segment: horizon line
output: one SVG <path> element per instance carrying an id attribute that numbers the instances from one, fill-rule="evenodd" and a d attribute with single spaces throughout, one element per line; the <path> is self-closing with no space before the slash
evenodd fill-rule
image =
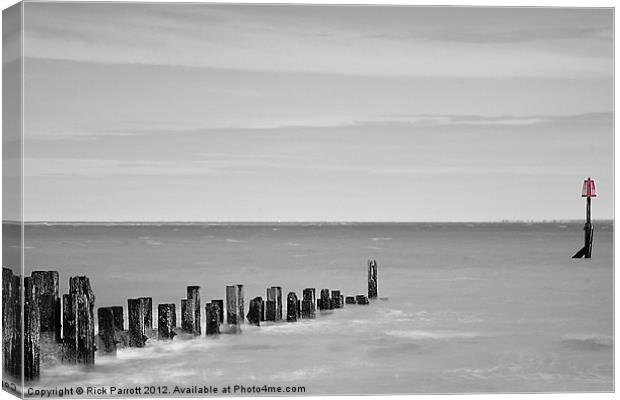
<path id="1" fill-rule="evenodd" d="M 291 220 L 279 221 L 216 221 L 212 220 L 204 221 L 170 220 L 150 221 L 133 221 L 129 220 L 125 221 L 114 220 L 106 221 L 90 220 L 68 221 L 44 221 L 46 220 L 30 221 L 2 220 L 2 224 L 8 224 L 17 225 L 21 224 L 30 226 L 37 225 L 49 226 L 54 225 L 115 225 L 119 226 L 140 225 L 270 225 L 321 224 L 325 225 L 362 224 L 498 224 L 507 223 L 522 224 L 545 223 L 576 223 L 585 222 L 581 219 L 548 219 L 534 220 L 512 219 L 504 219 L 500 220 L 479 220 L 457 221 L 358 221 L 351 220 L 349 221 L 295 221 Z M 614 218 L 603 218 L 599 219 L 593 219 L 593 221 L 604 223 L 613 223 Z"/>

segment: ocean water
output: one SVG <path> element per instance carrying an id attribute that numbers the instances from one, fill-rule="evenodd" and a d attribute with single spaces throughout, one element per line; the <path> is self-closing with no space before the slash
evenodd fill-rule
<path id="1" fill-rule="evenodd" d="M 40 380 L 35 387 L 165 385 L 170 392 L 175 386 L 303 386 L 307 394 L 613 391 L 613 224 L 596 223 L 593 259 L 576 261 L 570 258 L 582 245 L 582 224 L 541 224 L 326 224 L 106 226 L 28 226 L 25 231 L 25 262 L 27 273 L 36 269 L 55 269 L 61 273 L 61 293 L 66 293 L 69 275 L 89 275 L 98 306 L 127 305 L 127 298 L 152 295 L 154 304 L 176 302 L 178 311 L 188 285 L 200 285 L 204 320 L 204 301 L 225 298 L 226 284 L 244 283 L 246 309 L 250 298 L 264 295 L 268 286 L 282 286 L 284 299 L 289 290 L 300 294 L 304 287 L 339 289 L 346 295 L 366 294 L 366 260 L 371 257 L 378 261 L 379 296 L 389 300 L 372 302 L 369 306 L 346 305 L 343 309 L 295 323 L 264 324 L 261 328 L 245 325 L 241 335 L 221 335 L 217 338 L 176 338 L 171 342 L 149 341 L 144 349 L 121 349 L 115 357 L 97 356 L 95 368 L 88 370 L 62 365 L 51 355 L 44 357 Z"/>

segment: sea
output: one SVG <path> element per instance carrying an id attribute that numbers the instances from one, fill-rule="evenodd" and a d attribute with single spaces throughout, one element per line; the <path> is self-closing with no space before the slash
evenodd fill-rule
<path id="1" fill-rule="evenodd" d="M 225 285 L 244 284 L 246 311 L 250 299 L 265 295 L 266 287 L 281 286 L 284 300 L 291 290 L 299 296 L 304 288 L 341 290 L 344 295 L 367 294 L 367 260 L 377 260 L 379 298 L 368 305 L 349 305 L 331 312 L 317 313 L 317 319 L 242 326 L 242 333 L 190 338 L 180 335 L 171 341 L 148 340 L 145 348 L 122 348 L 114 357 L 97 354 L 95 366 L 89 369 L 64 365 L 53 354 L 42 354 L 41 377 L 33 388 L 82 387 L 155 387 L 163 395 L 204 395 L 194 390 L 222 390 L 239 388 L 235 395 L 288 394 L 377 394 L 613 391 L 613 222 L 595 222 L 594 246 L 592 259 L 571 259 L 583 244 L 583 223 L 286 223 L 244 224 L 201 223 L 185 224 L 38 224 L 25 226 L 25 271 L 56 270 L 60 273 L 60 293 L 67 293 L 69 276 L 88 275 L 96 298 L 95 307 L 119 305 L 126 309 L 128 298 L 151 296 L 155 314 L 159 303 L 176 303 L 177 311 L 189 285 L 200 285 L 204 326 L 204 302 L 225 297 Z M 287 392 L 259 392 L 278 387 Z"/>

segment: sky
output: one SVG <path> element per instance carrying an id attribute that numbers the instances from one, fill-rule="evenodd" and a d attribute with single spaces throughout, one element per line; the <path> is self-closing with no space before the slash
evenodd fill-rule
<path id="1" fill-rule="evenodd" d="M 26 3 L 24 7 L 24 219 L 31 221 L 473 221 L 583 219 L 584 202 L 580 195 L 583 178 L 596 178 L 599 194 L 593 205 L 593 218 L 613 218 L 613 15 L 611 9 L 407 7 L 86 3 Z"/>

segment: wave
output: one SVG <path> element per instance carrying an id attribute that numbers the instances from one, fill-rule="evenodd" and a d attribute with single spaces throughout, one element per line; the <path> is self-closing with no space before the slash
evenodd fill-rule
<path id="1" fill-rule="evenodd" d="M 331 373 L 333 370 L 333 368 L 327 367 L 316 367 L 312 368 L 303 368 L 274 374 L 270 376 L 270 379 L 276 381 L 290 381 L 297 382 L 306 379 L 313 378 Z"/>
<path id="2" fill-rule="evenodd" d="M 252 327 L 257 335 L 288 335 L 294 333 L 304 333 L 316 331 L 324 331 L 341 329 L 340 325 L 334 321 L 329 321 L 325 320 L 321 321 L 316 319 L 303 319 L 298 321 L 295 323 L 264 323 L 259 327 Z"/>
<path id="3" fill-rule="evenodd" d="M 242 240 L 227 238 L 223 240 L 226 242 L 233 243 L 244 243 L 247 241 Z"/>
<path id="4" fill-rule="evenodd" d="M 585 350 L 598 350 L 612 348 L 613 346 L 613 338 L 612 336 L 596 334 L 567 334 L 562 340 L 562 344 L 563 344 L 574 349 Z"/>
<path id="5" fill-rule="evenodd" d="M 390 237 L 375 237 L 370 239 L 373 241 L 388 241 L 393 239 Z"/>
<path id="6" fill-rule="evenodd" d="M 396 317 L 400 317 L 403 318 L 408 317 L 412 317 L 413 315 L 409 313 L 404 312 L 403 310 L 393 309 L 385 312 L 384 315 L 387 319 L 392 319 Z"/>
<path id="7" fill-rule="evenodd" d="M 411 330 L 413 331 L 394 330 L 386 332 L 387 335 L 401 338 L 418 340 L 429 339 L 435 340 L 458 339 L 469 339 L 481 337 L 483 335 L 477 332 L 457 331 L 442 330 L 434 331 Z"/>

